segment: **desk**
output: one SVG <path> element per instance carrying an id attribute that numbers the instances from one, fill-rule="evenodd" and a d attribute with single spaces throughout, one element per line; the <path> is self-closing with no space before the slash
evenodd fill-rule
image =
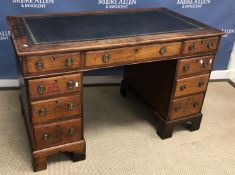
<path id="1" fill-rule="evenodd" d="M 96 69 L 119 66 L 124 66 L 124 75 L 120 90 L 121 95 L 126 96 L 129 89 L 135 91 L 148 104 L 158 120 L 157 133 L 162 139 L 171 138 L 174 126 L 185 123 L 191 132 L 199 129 L 202 117 L 201 111 L 214 58 L 223 32 L 164 8 L 158 9 L 136 9 L 55 14 L 26 15 L 7 18 L 11 32 L 12 42 L 15 48 L 20 87 L 20 97 L 23 114 L 32 148 L 33 166 L 35 171 L 46 169 L 47 165 L 46 158 L 51 155 L 60 152 L 72 152 L 74 162 L 85 159 L 85 141 L 83 135 L 83 72 Z"/>

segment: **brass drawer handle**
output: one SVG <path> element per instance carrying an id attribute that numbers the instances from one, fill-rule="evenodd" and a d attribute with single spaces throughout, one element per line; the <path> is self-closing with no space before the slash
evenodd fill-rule
<path id="1" fill-rule="evenodd" d="M 37 91 L 39 94 L 43 94 L 45 91 L 46 90 L 45 85 L 42 84 L 37 87 Z"/>
<path id="2" fill-rule="evenodd" d="M 44 63 L 42 61 L 38 61 L 35 63 L 35 67 L 39 70 L 40 70 L 44 68 Z"/>
<path id="3" fill-rule="evenodd" d="M 190 52 L 194 51 L 195 47 L 195 45 L 193 44 L 188 47 L 189 52 Z"/>
<path id="4" fill-rule="evenodd" d="M 167 50 L 166 51 L 166 47 L 162 47 L 162 49 L 161 47 L 159 51 L 160 55 L 164 55 L 165 54 Z"/>
<path id="5" fill-rule="evenodd" d="M 67 88 L 69 89 L 73 89 L 75 85 L 75 82 L 72 80 L 71 80 L 67 82 Z"/>
<path id="6" fill-rule="evenodd" d="M 185 64 L 183 67 L 183 71 L 186 72 L 190 71 L 189 70 L 189 66 L 190 68 L 189 64 Z"/>
<path id="7" fill-rule="evenodd" d="M 209 49 L 212 49 L 214 45 L 214 43 L 213 42 L 209 42 L 207 45 L 208 50 Z"/>
<path id="8" fill-rule="evenodd" d="M 180 91 L 182 91 L 186 89 L 186 87 L 187 86 L 183 85 L 181 86 L 180 87 Z"/>
<path id="9" fill-rule="evenodd" d="M 70 128 L 68 132 L 70 135 L 74 135 L 75 133 L 75 129 L 74 128 Z"/>
<path id="10" fill-rule="evenodd" d="M 175 108 L 175 111 L 178 112 L 182 109 L 181 108 L 178 104 Z"/>
<path id="11" fill-rule="evenodd" d="M 199 106 L 199 103 L 198 102 L 194 102 L 193 104 L 193 108 L 194 106 L 195 108 Z"/>
<path id="12" fill-rule="evenodd" d="M 201 80 L 198 84 L 199 88 L 200 87 L 204 86 L 205 83 L 202 81 Z"/>
<path id="13" fill-rule="evenodd" d="M 39 114 L 41 118 L 42 117 L 46 116 L 47 112 L 48 111 L 44 108 L 42 108 L 39 110 Z"/>
<path id="14" fill-rule="evenodd" d="M 207 68 L 209 64 L 210 63 L 206 60 L 204 60 L 203 63 L 203 68 Z"/>
<path id="15" fill-rule="evenodd" d="M 108 62 L 110 59 L 110 57 L 107 53 L 103 55 L 103 62 Z"/>
<path id="16" fill-rule="evenodd" d="M 45 133 L 44 135 L 43 133 L 42 139 L 43 141 L 47 141 L 49 136 L 49 135 Z"/>
<path id="17" fill-rule="evenodd" d="M 73 59 L 71 58 L 67 58 L 65 61 L 65 65 L 68 66 L 72 66 L 73 62 Z"/>
<path id="18" fill-rule="evenodd" d="M 69 110 L 73 110 L 75 107 L 76 106 L 72 103 L 69 103 L 67 107 L 68 107 Z"/>

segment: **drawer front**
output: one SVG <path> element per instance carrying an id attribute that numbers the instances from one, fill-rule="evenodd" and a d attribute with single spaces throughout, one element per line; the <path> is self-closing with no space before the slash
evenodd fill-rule
<path id="1" fill-rule="evenodd" d="M 190 74 L 201 73 L 206 71 L 210 71 L 211 70 L 214 56 L 204 56 L 206 57 L 201 57 L 186 59 L 180 60 L 179 63 L 177 76 L 190 75 Z"/>
<path id="2" fill-rule="evenodd" d="M 205 74 L 207 75 L 203 75 L 194 77 L 179 79 L 176 82 L 176 84 L 174 96 L 177 97 L 194 93 L 202 92 L 206 90 L 209 78 L 209 74 Z"/>
<path id="3" fill-rule="evenodd" d="M 36 149 L 41 149 L 57 145 L 81 140 L 81 120 L 79 119 L 75 119 L 73 120 L 66 121 L 62 122 L 59 122 L 51 124 L 35 127 L 34 128 L 34 133 L 35 139 Z"/>
<path id="4" fill-rule="evenodd" d="M 204 94 L 198 94 L 200 95 L 196 95 L 172 101 L 170 113 L 170 120 L 172 120 L 185 117 L 185 116 L 195 114 L 200 112 L 203 104 Z"/>
<path id="5" fill-rule="evenodd" d="M 80 53 L 75 53 L 71 54 L 72 53 L 68 54 L 51 55 L 41 56 L 37 56 L 27 57 L 26 60 L 26 69 L 28 74 L 39 74 L 52 71 L 56 71 L 67 70 L 75 68 L 79 69 L 80 67 Z"/>
<path id="6" fill-rule="evenodd" d="M 81 89 L 81 74 L 73 74 L 71 75 L 59 76 L 47 78 L 37 79 L 32 80 L 28 80 L 29 92 L 30 97 L 31 99 L 35 99 L 41 97 L 48 97 L 50 96 L 64 94 L 74 92 L 79 92 Z"/>
<path id="7" fill-rule="evenodd" d="M 202 52 L 206 52 L 211 51 L 217 49 L 218 39 L 218 37 L 214 37 L 216 38 L 199 39 L 195 40 L 185 41 L 184 45 L 183 54 L 189 54 Z"/>
<path id="8" fill-rule="evenodd" d="M 63 118 L 71 116 L 80 115 L 81 113 L 81 100 L 80 95 L 75 95 L 77 96 L 71 96 L 56 98 L 47 100 L 32 102 L 31 104 L 32 122 L 34 123 L 38 123 L 48 121 L 55 119 Z"/>
<path id="9" fill-rule="evenodd" d="M 123 48 L 106 50 L 98 51 L 90 51 L 86 53 L 85 65 L 88 69 L 90 67 L 103 66 L 108 66 L 118 64 L 122 64 L 130 62 L 136 62 L 149 59 L 149 60 L 159 58 L 170 56 L 175 56 L 179 55 L 181 43 L 179 42 L 173 42 L 175 43 L 157 44 L 145 46 L 139 46 Z"/>

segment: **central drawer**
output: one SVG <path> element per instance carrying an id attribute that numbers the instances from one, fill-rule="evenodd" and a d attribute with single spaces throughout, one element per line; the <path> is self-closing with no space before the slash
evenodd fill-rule
<path id="1" fill-rule="evenodd" d="M 79 92 L 81 89 L 81 74 L 70 74 L 72 75 L 58 76 L 48 78 L 44 78 L 38 79 L 28 80 L 29 89 L 29 93 L 30 99 L 36 99 L 42 97 L 50 97 L 56 95 L 67 94 L 65 93 Z"/>
<path id="2" fill-rule="evenodd" d="M 80 95 L 73 95 L 75 96 L 70 96 L 57 98 L 46 100 L 39 101 L 33 102 L 31 104 L 32 122 L 34 123 L 38 123 L 48 121 L 55 119 L 63 118 L 73 116 L 82 114 L 81 113 L 81 99 Z"/>
<path id="3" fill-rule="evenodd" d="M 35 139 L 36 149 L 41 149 L 62 144 L 81 140 L 81 119 L 73 119 L 75 120 L 71 120 L 49 124 L 41 126 L 34 127 L 34 135 Z"/>
<path id="4" fill-rule="evenodd" d="M 179 55 L 181 43 L 179 42 L 175 42 L 173 43 L 157 44 L 142 46 L 138 46 L 122 48 L 106 50 L 96 51 L 90 51 L 86 52 L 85 60 L 85 64 L 86 68 L 90 68 L 99 66 L 102 67 L 114 65 L 119 64 L 119 65 L 130 62 L 136 62 L 146 60 L 152 60 L 170 56 L 177 56 Z"/>

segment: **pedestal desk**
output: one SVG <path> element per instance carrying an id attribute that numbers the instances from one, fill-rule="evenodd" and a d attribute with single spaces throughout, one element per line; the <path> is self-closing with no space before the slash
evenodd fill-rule
<path id="1" fill-rule="evenodd" d="M 83 72 L 95 69 L 120 66 L 124 66 L 124 75 L 120 90 L 121 95 L 126 96 L 127 89 L 134 90 L 148 104 L 158 120 L 157 133 L 162 139 L 171 137 L 174 126 L 186 123 L 190 131 L 198 130 L 202 119 L 201 111 L 215 55 L 223 32 L 164 8 L 157 9 L 136 9 L 53 14 L 28 15 L 7 17 L 11 33 L 12 41 L 15 49 L 20 86 L 20 100 L 28 134 L 32 149 L 33 166 L 35 171 L 46 169 L 47 165 L 46 157 L 59 152 L 72 152 L 74 162 L 85 159 L 85 141 L 83 135 Z"/>

